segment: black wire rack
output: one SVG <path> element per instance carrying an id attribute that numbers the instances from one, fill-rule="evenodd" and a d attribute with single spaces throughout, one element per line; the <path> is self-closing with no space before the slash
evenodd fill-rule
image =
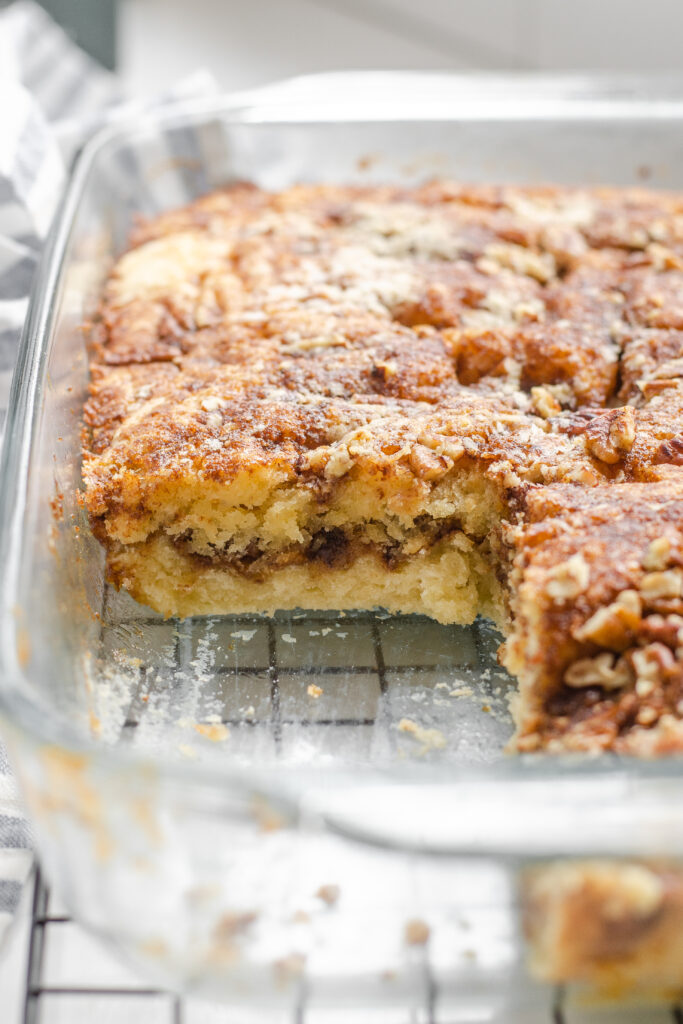
<path id="1" fill-rule="evenodd" d="M 382 615 L 290 614 L 268 618 L 248 616 L 175 622 L 153 617 L 123 594 L 106 591 L 100 645 L 103 662 L 122 665 L 129 674 L 127 705 L 119 720 L 119 743 L 145 745 L 157 719 L 165 735 L 170 718 L 181 716 L 188 678 L 204 680 L 193 690 L 191 715 L 211 718 L 231 728 L 230 750 L 245 759 L 259 757 L 257 743 L 267 744 L 270 758 L 282 762 L 301 757 L 302 741 L 311 764 L 322 755 L 340 757 L 356 763 L 381 757 L 391 760 L 424 754 L 396 726 L 412 715 L 427 729 L 437 725 L 449 739 L 445 747 L 432 752 L 436 758 L 481 757 L 501 747 L 511 727 L 507 703 L 511 682 L 492 657 L 500 638 L 480 620 L 467 629 L 444 628 L 426 619 L 397 619 Z M 520 970 L 519 987 L 530 995 L 513 1008 L 494 1002 L 487 1018 L 441 988 L 425 948 L 421 965 L 424 983 L 412 1005 L 335 1010 L 311 1002 L 305 980 L 291 1009 L 275 1011 L 221 1007 L 146 986 L 74 922 L 51 895 L 43 876 L 36 872 L 31 910 L 23 1024 L 198 1024 L 474 1024 L 485 1019 L 495 1024 L 596 1024 L 603 1019 L 577 1010 L 567 1002 L 564 991 L 531 985 Z M 611 1024 L 683 1024 L 679 1006 L 655 1011 L 612 1011 Z M 51 968 L 74 935 L 79 939 L 66 972 Z M 110 955 L 113 967 L 93 972 L 88 943 L 94 945 L 97 964 Z"/>
<path id="2" fill-rule="evenodd" d="M 396 617 L 363 613 L 279 614 L 275 617 L 239 616 L 178 621 L 151 617 L 125 595 L 107 589 L 100 643 L 104 663 L 135 663 L 130 682 L 130 702 L 121 729 L 120 742 L 137 743 L 137 733 L 155 729 L 155 713 L 162 729 L 175 717 L 179 720 L 189 681 L 201 677 L 201 685 L 194 690 L 193 716 L 210 711 L 213 719 L 236 731 L 233 738 L 258 730 L 268 735 L 272 755 L 281 762 L 288 762 L 293 738 L 316 738 L 311 757 L 326 755 L 338 760 L 364 759 L 340 746 L 340 733 L 373 736 L 372 761 L 382 749 L 384 761 L 411 755 L 410 740 L 395 731 L 399 721 L 415 713 L 423 725 L 440 726 L 448 742 L 441 754 L 429 753 L 435 759 L 470 761 L 500 752 L 512 728 L 508 704 L 512 681 L 494 660 L 500 638 L 488 624 L 479 619 L 470 627 L 444 627 L 421 617 Z M 230 747 L 248 762 L 250 740 Z M 253 759 L 262 761 L 262 751 L 253 751 Z M 459 694 L 469 699 L 453 700 Z"/>
<path id="3" fill-rule="evenodd" d="M 605 1010 L 573 1009 L 566 1004 L 564 991 L 559 988 L 534 1005 L 485 1017 L 474 1012 L 469 1017 L 467 1006 L 443 1000 L 437 985 L 432 984 L 425 1005 L 406 1009 L 388 1008 L 329 1010 L 308 1007 L 305 996 L 288 1012 L 224 1007 L 186 998 L 138 983 L 105 984 L 89 978 L 88 964 L 84 962 L 81 979 L 76 983 L 55 984 L 46 973 L 50 945 L 60 946 L 63 929 L 78 927 L 58 907 L 52 913 L 50 892 L 38 870 L 34 882 L 25 989 L 23 1024 L 187 1024 L 478 1024 L 485 1020 L 498 1024 L 683 1024 L 683 1008 L 676 1006 L 650 1009 L 614 1008 Z"/>

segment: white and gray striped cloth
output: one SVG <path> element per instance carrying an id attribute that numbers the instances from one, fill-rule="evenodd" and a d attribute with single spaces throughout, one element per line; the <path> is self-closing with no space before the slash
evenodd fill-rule
<path id="1" fill-rule="evenodd" d="M 0 12 L 0 438 L 4 427 L 10 383 L 28 303 L 28 295 L 42 245 L 67 174 L 67 168 L 79 146 L 102 122 L 130 115 L 139 104 L 124 100 L 119 80 L 84 54 L 42 8 L 29 0 L 19 0 Z M 33 863 L 30 829 L 24 817 L 4 751 L 0 745 L 0 943 L 13 916 Z M 201 72 L 180 84 L 162 103 L 215 89 L 211 76 Z"/>

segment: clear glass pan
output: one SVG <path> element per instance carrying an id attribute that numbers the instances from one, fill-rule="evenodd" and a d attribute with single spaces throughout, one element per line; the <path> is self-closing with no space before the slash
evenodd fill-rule
<path id="1" fill-rule="evenodd" d="M 454 922 L 468 905 L 482 915 L 479 993 L 500 992 L 518 968 L 514 879 L 520 864 L 554 856 L 677 856 L 683 852 L 683 781 L 680 762 L 640 763 L 607 757 L 591 760 L 504 757 L 501 750 L 511 727 L 506 703 L 513 683 L 494 663 L 498 638 L 485 623 L 447 629 L 421 619 L 368 615 L 297 615 L 165 621 L 104 585 L 101 552 L 78 502 L 81 407 L 88 383 L 82 324 L 94 308 L 102 281 L 139 213 L 150 215 L 232 180 L 249 179 L 272 189 L 297 181 L 416 181 L 439 175 L 474 181 L 598 183 L 683 187 L 683 83 L 355 72 L 295 80 L 254 93 L 181 105 L 106 129 L 81 154 L 52 230 L 34 290 L 13 388 L 0 479 L 0 712 L 45 863 L 75 914 L 120 945 L 164 982 L 219 990 L 233 999 L 296 998 L 304 981 L 328 996 L 387 999 L 387 977 L 397 998 L 423 991 L 427 968 L 447 987 L 462 978 L 462 938 Z M 429 955 L 403 942 L 404 923 L 428 916 L 433 935 Z M 315 894 L 329 884 L 340 888 L 338 901 Z"/>

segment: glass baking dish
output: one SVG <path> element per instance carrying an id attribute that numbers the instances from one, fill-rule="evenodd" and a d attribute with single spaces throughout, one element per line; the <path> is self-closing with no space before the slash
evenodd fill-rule
<path id="1" fill-rule="evenodd" d="M 607 756 L 591 759 L 504 756 L 513 683 L 494 661 L 499 638 L 487 623 L 445 628 L 423 618 L 367 614 L 302 613 L 167 621 L 104 584 L 102 555 L 79 502 L 81 408 L 88 386 L 83 324 L 94 308 L 104 278 L 138 214 L 151 215 L 232 180 L 247 179 L 273 189 L 298 181 L 418 181 L 439 175 L 474 181 L 598 183 L 683 187 L 683 83 L 409 73 L 348 73 L 297 79 L 252 93 L 180 104 L 104 130 L 80 154 L 54 224 L 35 285 L 13 385 L 0 480 L 1 668 L 0 700 L 3 728 L 33 821 L 41 859 L 73 914 L 115 944 L 162 985 L 217 993 L 229 1001 L 300 1005 L 301 1000 L 432 1006 L 450 993 L 478 1013 L 537 998 L 540 990 L 521 981 L 517 880 L 521 867 L 557 857 L 677 857 L 683 854 L 683 780 L 680 761 L 641 763 Z"/>

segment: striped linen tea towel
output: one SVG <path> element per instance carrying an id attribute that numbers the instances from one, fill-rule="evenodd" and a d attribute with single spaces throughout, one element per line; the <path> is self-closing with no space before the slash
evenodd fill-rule
<path id="1" fill-rule="evenodd" d="M 139 102 L 126 100 L 119 80 L 84 54 L 42 8 L 30 0 L 19 0 L 0 12 L 0 439 L 3 435 L 11 377 L 21 336 L 32 279 L 57 201 L 66 181 L 68 166 L 80 145 L 103 123 L 128 117 L 142 106 Z M 31 835 L 4 750 L 0 747 L 0 943 L 8 930 L 33 864 Z M 201 72 L 181 82 L 171 93 L 146 107 L 212 91 L 216 88 L 209 74 Z"/>

